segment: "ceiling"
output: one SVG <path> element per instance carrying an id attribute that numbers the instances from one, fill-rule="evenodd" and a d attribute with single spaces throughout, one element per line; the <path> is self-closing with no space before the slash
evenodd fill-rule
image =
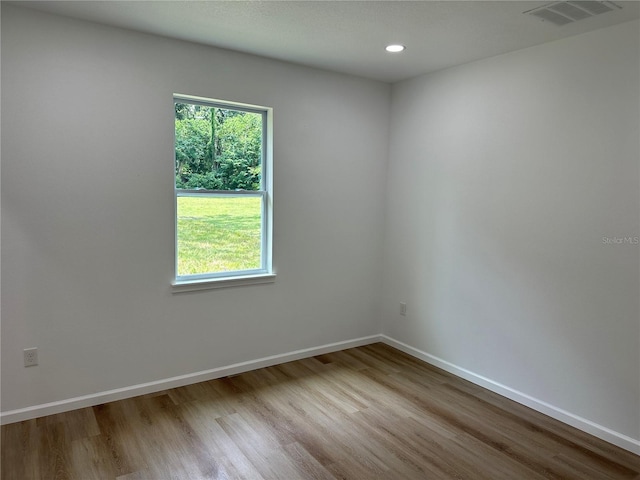
<path id="1" fill-rule="evenodd" d="M 360 76 L 387 82 L 393 82 L 449 67 L 551 41 L 639 18 L 639 1 L 615 1 L 622 8 L 562 26 L 547 22 L 524 12 L 550 2 L 530 1 L 281 1 L 262 1 L 46 1 L 8 2 L 25 7 L 96 22 L 254 54 L 276 59 Z M 406 44 L 406 50 L 399 54 L 388 54 L 383 48 L 390 43 Z"/>

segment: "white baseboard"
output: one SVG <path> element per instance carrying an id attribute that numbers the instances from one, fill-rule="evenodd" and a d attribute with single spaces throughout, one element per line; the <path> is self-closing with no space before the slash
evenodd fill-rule
<path id="1" fill-rule="evenodd" d="M 267 357 L 203 371 L 136 385 L 63 400 L 0 413 L 0 421 L 2 425 L 83 408 L 151 393 L 237 374 L 257 369 L 346 349 L 370 344 L 382 341 L 380 334 L 354 339 Z"/>
<path id="2" fill-rule="evenodd" d="M 0 421 L 2 425 L 92 406 L 201 382 L 323 354 L 379 342 L 386 344 L 455 375 L 572 426 L 631 452 L 640 455 L 640 441 L 617 432 L 566 411 L 427 353 L 385 335 L 373 335 L 364 337 L 291 352 L 170 378 L 58 401 L 0 413 Z"/>
<path id="3" fill-rule="evenodd" d="M 631 452 L 640 455 L 640 440 L 632 438 L 552 405 L 506 386 L 435 356 L 389 337 L 381 334 L 381 341 L 386 344 L 455 375 L 528 407 L 578 429 Z"/>

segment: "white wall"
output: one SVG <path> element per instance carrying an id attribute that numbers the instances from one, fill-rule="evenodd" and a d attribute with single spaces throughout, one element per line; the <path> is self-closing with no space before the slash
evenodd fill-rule
<path id="1" fill-rule="evenodd" d="M 412 79 L 393 86 L 385 250 L 384 333 L 408 346 L 531 397 L 586 420 L 640 443 L 640 378 L 639 245 L 605 245 L 601 238 L 639 236 L 639 180 L 640 136 L 639 25 L 636 21 Z M 407 301 L 407 317 L 399 316 L 400 301 Z"/>
<path id="2" fill-rule="evenodd" d="M 2 4 L 2 408 L 3 412 L 132 385 L 380 333 L 379 297 L 383 196 L 374 193 L 384 190 L 390 90 L 388 85 L 192 44 L 52 16 Z M 173 268 L 173 92 L 274 107 L 274 266 L 278 274 L 274 284 L 174 295 L 170 290 Z M 22 367 L 22 348 L 38 346 L 41 365 L 29 368 Z"/>

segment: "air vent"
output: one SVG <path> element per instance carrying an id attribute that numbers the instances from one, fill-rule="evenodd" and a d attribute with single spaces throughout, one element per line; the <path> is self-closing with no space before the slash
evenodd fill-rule
<path id="1" fill-rule="evenodd" d="M 618 5 L 610 1 L 567 1 L 565 2 L 556 2 L 547 4 L 541 7 L 523 12 L 537 17 L 544 21 L 547 21 L 560 26 L 618 9 L 623 8 Z"/>

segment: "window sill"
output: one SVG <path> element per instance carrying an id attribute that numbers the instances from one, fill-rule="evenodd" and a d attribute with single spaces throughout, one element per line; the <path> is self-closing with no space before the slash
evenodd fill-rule
<path id="1" fill-rule="evenodd" d="M 262 274 L 239 277 L 232 277 L 196 280 L 180 281 L 174 281 L 172 284 L 172 293 L 177 294 L 177 293 L 197 291 L 232 287 L 249 285 L 253 285 L 271 283 L 275 283 L 276 274 Z"/>

